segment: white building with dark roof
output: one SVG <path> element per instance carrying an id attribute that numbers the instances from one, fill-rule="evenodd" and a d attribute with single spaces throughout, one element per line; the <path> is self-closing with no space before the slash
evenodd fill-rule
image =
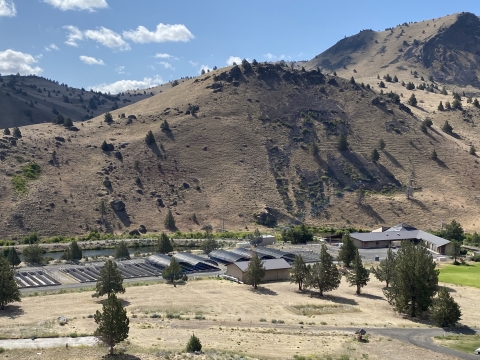
<path id="1" fill-rule="evenodd" d="M 262 281 L 274 281 L 285 280 L 290 277 L 290 271 L 291 267 L 286 260 L 282 258 L 272 259 L 263 260 L 262 262 L 265 269 L 265 275 L 262 279 Z M 239 261 L 227 265 L 227 269 L 226 274 L 234 277 L 245 283 L 247 282 L 246 271 L 248 267 L 249 261 Z"/>
<path id="2" fill-rule="evenodd" d="M 418 243 L 422 241 L 428 249 L 440 254 L 448 254 L 451 248 L 450 241 L 418 229 L 406 224 L 401 223 L 393 227 L 383 231 L 376 231 L 368 233 L 350 233 L 350 236 L 353 240 L 357 248 L 379 248 L 391 246 L 403 240 L 409 240 Z"/>

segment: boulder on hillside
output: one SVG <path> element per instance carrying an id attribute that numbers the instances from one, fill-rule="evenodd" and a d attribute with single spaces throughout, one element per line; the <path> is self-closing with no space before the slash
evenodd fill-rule
<path id="1" fill-rule="evenodd" d="M 163 200 L 161 198 L 157 198 L 156 203 L 158 204 L 156 205 L 163 208 L 164 207 L 165 207 Z"/>
<path id="2" fill-rule="evenodd" d="M 65 138 L 58 136 L 57 137 L 56 135 L 55 140 L 61 142 L 65 142 Z"/>
<path id="3" fill-rule="evenodd" d="M 136 120 L 137 119 L 135 115 L 128 115 L 128 119 L 135 119 Z"/>
<path id="4" fill-rule="evenodd" d="M 131 236 L 140 236 L 140 232 L 136 229 L 135 229 L 129 232 L 130 237 Z"/>
<path id="5" fill-rule="evenodd" d="M 145 234 L 147 231 L 146 227 L 144 226 L 146 225 L 140 225 L 138 229 L 139 232 L 143 234 Z"/>
<path id="6" fill-rule="evenodd" d="M 71 131 L 75 131 L 75 132 L 79 131 L 79 128 L 75 126 L 72 126 L 68 129 Z"/>
<path id="7" fill-rule="evenodd" d="M 118 212 L 126 210 L 125 209 L 125 204 L 122 200 L 118 199 L 114 199 L 110 204 L 113 209 Z"/>

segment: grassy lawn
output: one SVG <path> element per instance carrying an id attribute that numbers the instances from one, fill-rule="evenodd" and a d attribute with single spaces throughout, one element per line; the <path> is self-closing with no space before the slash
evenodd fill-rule
<path id="1" fill-rule="evenodd" d="M 480 347 L 480 335 L 449 335 L 451 336 L 439 337 L 435 337 L 435 341 L 436 339 L 442 347 L 443 346 L 456 350 L 471 354 L 473 354 L 474 350 Z"/>
<path id="2" fill-rule="evenodd" d="M 439 281 L 442 282 L 455 284 L 459 285 L 470 286 L 480 288 L 480 263 L 474 263 L 476 264 L 462 265 L 448 265 L 440 269 Z"/>

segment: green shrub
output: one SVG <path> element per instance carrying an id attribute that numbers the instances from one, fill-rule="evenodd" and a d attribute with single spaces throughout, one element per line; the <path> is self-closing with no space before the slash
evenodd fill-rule
<path id="1" fill-rule="evenodd" d="M 12 177 L 12 185 L 16 192 L 19 193 L 25 193 L 27 190 L 26 184 L 26 180 L 23 177 L 16 175 Z"/>
<path id="2" fill-rule="evenodd" d="M 262 322 L 266 322 L 266 319 L 262 318 L 258 321 Z"/>
<path id="3" fill-rule="evenodd" d="M 480 262 L 480 252 L 479 254 L 475 254 L 475 255 L 471 257 L 471 260 L 475 262 Z"/>
<path id="4" fill-rule="evenodd" d="M 194 352 L 200 352 L 202 348 L 201 342 L 200 341 L 193 333 L 187 344 L 186 351 L 191 353 Z"/>
<path id="5" fill-rule="evenodd" d="M 22 173 L 25 178 L 29 180 L 37 180 L 40 175 L 41 171 L 41 167 L 37 164 L 33 162 L 26 165 L 22 168 Z"/>

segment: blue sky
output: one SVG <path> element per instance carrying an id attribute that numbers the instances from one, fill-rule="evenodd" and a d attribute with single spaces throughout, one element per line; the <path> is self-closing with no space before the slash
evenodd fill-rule
<path id="1" fill-rule="evenodd" d="M 429 19 L 467 10 L 480 16 L 480 4 L 476 1 L 381 1 L 357 0 L 335 1 L 289 1 L 245 0 L 241 1 L 155 0 L 0 0 L 0 73 L 4 75 L 14 73 L 28 74 L 33 73 L 76 87 L 92 88 L 103 91 L 117 92 L 132 88 L 147 87 L 181 77 L 198 75 L 203 68 L 223 67 L 237 59 L 246 58 L 260 61 L 289 60 L 307 60 L 322 52 L 345 36 L 353 35 L 364 29 L 379 30 L 405 22 Z"/>

